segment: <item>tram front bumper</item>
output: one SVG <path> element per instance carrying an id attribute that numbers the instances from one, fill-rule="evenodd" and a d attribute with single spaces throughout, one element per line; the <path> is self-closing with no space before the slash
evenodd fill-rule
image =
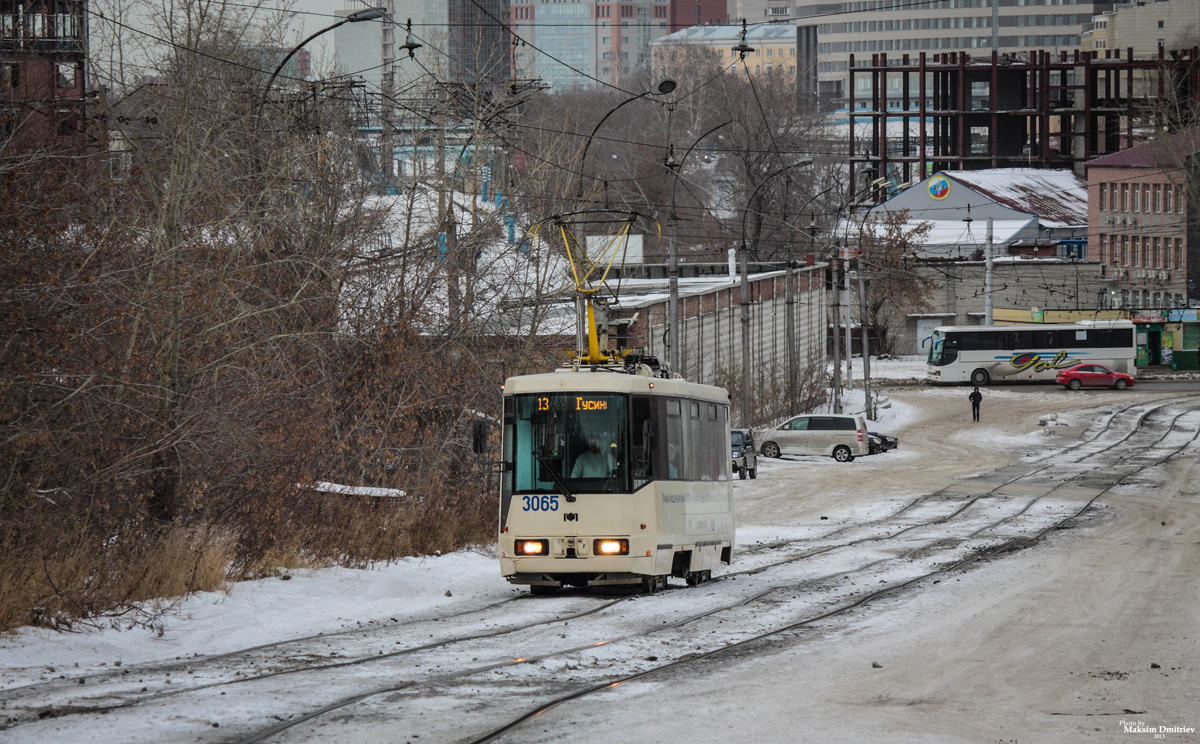
<path id="1" fill-rule="evenodd" d="M 505 577 L 511 584 L 522 585 L 557 587 L 564 586 L 587 586 L 591 587 L 600 586 L 641 585 L 644 575 L 626 572 L 611 572 L 595 574 L 570 572 L 566 573 L 557 572 L 553 573 L 529 573 L 519 572 Z"/>

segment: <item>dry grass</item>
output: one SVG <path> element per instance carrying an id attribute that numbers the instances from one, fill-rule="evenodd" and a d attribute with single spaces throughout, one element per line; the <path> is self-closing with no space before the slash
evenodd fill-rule
<path id="1" fill-rule="evenodd" d="M 294 569 L 339 566 L 362 568 L 407 556 L 449 552 L 494 540 L 496 499 L 478 492 L 433 485 L 425 497 L 418 500 L 365 498 L 309 493 L 264 513 L 251 509 L 240 515 L 236 526 L 173 526 L 150 529 L 137 525 L 105 530 L 95 526 L 79 528 L 50 510 L 25 524 L 39 527 L 8 534 L 0 554 L 0 632 L 31 625 L 67 630 L 80 626 L 159 627 L 178 599 L 195 592 L 221 590 L 227 581 L 276 576 Z"/>
<path id="2" fill-rule="evenodd" d="M 92 529 L 74 529 L 66 525 L 47 525 L 40 535 L 23 535 L 23 544 L 0 554 L 0 629 L 8 630 L 28 624 L 69 630 L 77 624 L 155 625 L 170 605 L 157 600 L 183 596 L 191 592 L 219 590 L 225 585 L 226 569 L 232 555 L 233 541 L 226 535 L 186 528 L 170 528 L 153 531 L 134 529 L 104 537 Z"/>

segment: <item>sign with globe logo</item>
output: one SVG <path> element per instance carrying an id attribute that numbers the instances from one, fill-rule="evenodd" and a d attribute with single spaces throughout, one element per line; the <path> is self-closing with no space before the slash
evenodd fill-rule
<path id="1" fill-rule="evenodd" d="M 940 176 L 936 176 L 927 181 L 927 187 L 930 197 L 935 200 L 941 200 L 946 198 L 950 192 L 950 183 L 947 178 Z"/>

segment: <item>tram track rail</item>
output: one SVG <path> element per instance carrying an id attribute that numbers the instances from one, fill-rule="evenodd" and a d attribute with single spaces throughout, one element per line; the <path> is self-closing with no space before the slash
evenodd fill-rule
<path id="1" fill-rule="evenodd" d="M 1027 473 L 1004 477 L 981 494 L 958 494 L 962 482 L 913 499 L 888 516 L 870 523 L 843 527 L 820 536 L 780 542 L 773 549 L 806 548 L 777 562 L 714 576 L 721 583 L 759 577 L 847 549 L 872 543 L 887 544 L 892 553 L 846 570 L 819 572 L 787 578 L 779 584 L 768 582 L 757 590 L 742 592 L 737 601 L 690 614 L 683 618 L 598 641 L 576 643 L 564 633 L 565 647 L 537 656 L 504 659 L 473 665 L 444 656 L 430 656 L 431 652 L 443 652 L 483 641 L 509 638 L 553 628 L 563 629 L 570 621 L 603 614 L 638 596 L 613 599 L 585 598 L 586 607 L 574 613 L 479 633 L 467 633 L 393 651 L 336 662 L 304 665 L 291 669 L 191 685 L 183 688 L 138 695 L 107 705 L 80 705 L 77 693 L 73 701 L 51 709 L 51 715 L 84 715 L 150 707 L 167 699 L 232 685 L 260 684 L 284 675 L 320 677 L 348 667 L 386 666 L 404 657 L 428 656 L 413 662 L 412 669 L 387 671 L 397 681 L 360 690 L 335 700 L 308 708 L 274 724 L 236 739 L 240 744 L 262 741 L 338 710 L 397 693 L 409 698 L 429 689 L 468 683 L 479 676 L 550 661 L 575 658 L 601 646 L 608 647 L 650 639 L 728 613 L 762 604 L 775 595 L 787 592 L 809 591 L 823 584 L 829 585 L 840 577 L 865 575 L 885 564 L 911 561 L 916 553 L 927 552 L 930 569 L 918 575 L 867 591 L 861 588 L 833 602 L 825 609 L 759 633 L 728 641 L 724 646 L 676 658 L 653 667 L 620 674 L 593 685 L 584 684 L 563 696 L 556 697 L 520 718 L 471 741 L 489 741 L 556 706 L 628 682 L 708 659 L 732 649 L 746 649 L 755 642 L 761 642 L 839 615 L 885 595 L 890 594 L 942 574 L 957 571 L 1008 550 L 1034 544 L 1051 531 L 1081 516 L 1105 493 L 1145 469 L 1156 466 L 1195 443 L 1197 428 L 1193 428 L 1190 438 L 1166 454 L 1152 456 L 1147 463 L 1134 463 L 1129 456 L 1121 461 L 1129 465 L 1112 474 L 1108 484 L 1074 512 L 1064 512 L 1040 527 L 1033 535 L 987 536 L 982 534 L 1009 525 L 1054 493 L 1058 487 L 1014 506 L 995 519 L 960 535 L 937 532 L 911 546 L 899 546 L 900 538 L 917 531 L 947 525 L 977 506 L 1001 499 L 1002 489 L 1044 472 L 1049 466 L 1026 468 Z M 1078 462 L 1097 457 L 1141 433 L 1152 436 L 1147 420 L 1175 404 L 1169 401 L 1134 412 L 1135 424 L 1117 436 L 1117 440 L 1094 452 L 1082 451 L 1110 431 L 1119 415 L 1133 410 L 1132 404 L 1108 417 L 1095 435 L 1058 452 L 1080 451 Z M 184 671 L 203 662 L 215 663 L 234 659 L 237 655 L 302 646 L 307 642 L 323 642 L 356 635 L 356 630 L 339 633 L 304 637 L 222 654 L 134 671 L 141 674 Z M 18 706 L 25 712 L 0 725 L 0 729 L 18 727 L 39 718 L 46 707 L 30 709 L 15 698 L 25 696 L 42 697 L 57 690 L 67 693 L 67 681 L 57 687 L 48 683 L 7 690 L 0 694 L 0 716 L 9 716 Z M 1181 418 L 1197 413 L 1193 407 L 1169 414 L 1155 440 L 1140 446 L 1147 453 L 1175 431 Z M 713 584 L 705 584 L 645 598 L 651 602 L 676 594 L 704 592 Z M 514 598 L 461 613 L 458 618 L 484 612 L 524 598 Z M 443 673 L 419 673 L 418 668 L 431 669 L 439 657 L 450 667 Z M 417 627 L 417 621 L 378 628 L 385 631 L 400 631 Z M 891 524 L 893 529 L 885 534 L 861 534 L 862 530 Z M 88 677 L 87 686 L 94 687 L 117 676 L 112 673 L 102 678 Z M 98 690 L 97 695 L 110 699 L 129 692 Z M 896 524 L 900 518 L 916 516 L 911 524 Z M 464 654 L 487 654 L 479 649 L 459 651 Z M 839 540 L 857 528 L 859 536 Z M 578 597 L 568 595 L 563 598 L 576 605 Z M 930 513 L 918 515 L 922 508 L 928 508 Z M 530 604 L 545 607 L 544 600 Z M 976 479 L 986 482 L 988 473 Z"/>

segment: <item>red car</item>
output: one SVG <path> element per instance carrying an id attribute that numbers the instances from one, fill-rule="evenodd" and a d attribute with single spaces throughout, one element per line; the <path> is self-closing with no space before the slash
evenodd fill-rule
<path id="1" fill-rule="evenodd" d="M 1102 365 L 1091 363 L 1081 363 L 1067 369 L 1060 370 L 1056 376 L 1056 382 L 1061 385 L 1072 390 L 1078 390 L 1083 387 L 1111 387 L 1119 390 L 1134 386 L 1136 380 L 1130 375 L 1110 370 Z"/>

